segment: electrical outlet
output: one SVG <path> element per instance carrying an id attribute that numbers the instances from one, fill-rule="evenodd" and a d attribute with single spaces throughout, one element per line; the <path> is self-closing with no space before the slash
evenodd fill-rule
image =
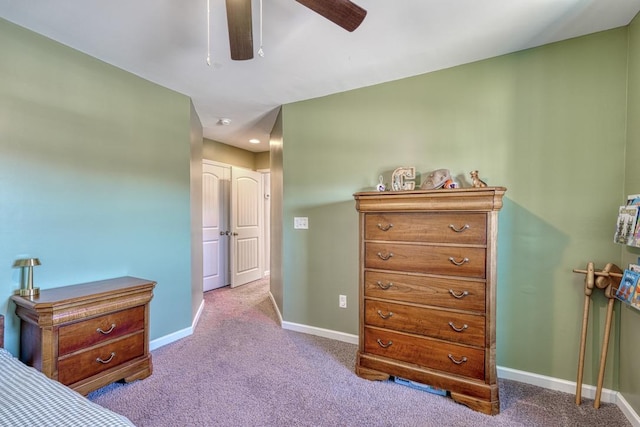
<path id="1" fill-rule="evenodd" d="M 308 229 L 308 217 L 294 217 L 294 229 Z"/>
<path id="2" fill-rule="evenodd" d="M 339 295 L 339 307 L 342 308 L 347 308 L 347 296 L 345 295 Z"/>

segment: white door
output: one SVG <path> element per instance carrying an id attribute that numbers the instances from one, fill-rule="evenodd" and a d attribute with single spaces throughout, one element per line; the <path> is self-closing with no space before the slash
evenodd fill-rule
<path id="1" fill-rule="evenodd" d="M 230 168 L 203 162 L 203 175 L 202 179 L 203 201 L 203 291 L 207 291 L 228 285 L 228 248 L 229 244 L 228 209 L 228 197 L 230 174 Z"/>
<path id="2" fill-rule="evenodd" d="M 260 265 L 262 242 L 261 236 L 262 182 L 262 173 L 235 167 L 231 167 L 231 205 L 230 209 L 231 237 L 231 287 L 237 286 L 260 279 L 262 275 Z"/>

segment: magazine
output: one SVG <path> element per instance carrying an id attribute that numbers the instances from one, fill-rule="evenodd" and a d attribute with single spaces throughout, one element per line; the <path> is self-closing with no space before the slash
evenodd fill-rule
<path id="1" fill-rule="evenodd" d="M 631 245 L 634 243 L 635 239 L 636 225 L 639 207 L 639 205 L 626 205 L 624 206 L 620 206 L 619 211 L 614 238 L 615 243 Z M 639 244 L 640 242 L 640 235 L 639 237 Z"/>
<path id="2" fill-rule="evenodd" d="M 640 278 L 640 272 L 633 271 L 628 269 L 626 269 L 621 279 L 620 284 L 616 292 L 616 298 L 617 298 L 628 303 L 632 303 L 637 285 Z M 638 302 L 640 305 L 640 292 L 638 295 Z"/>
<path id="3" fill-rule="evenodd" d="M 628 243 L 628 245 L 636 247 L 640 247 L 640 221 L 636 220 L 636 224 L 635 229 L 633 235 Z M 639 208 L 639 212 L 640 214 L 640 210 Z"/>
<path id="4" fill-rule="evenodd" d="M 640 291 L 636 286 L 636 290 L 632 296 L 630 305 L 635 308 L 640 310 Z"/>
<path id="5" fill-rule="evenodd" d="M 627 205 L 640 205 L 640 194 L 635 194 L 631 195 L 628 195 L 627 198 Z"/>

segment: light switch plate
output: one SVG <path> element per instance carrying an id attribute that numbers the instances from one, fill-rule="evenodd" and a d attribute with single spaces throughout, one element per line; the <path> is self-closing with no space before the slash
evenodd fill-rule
<path id="1" fill-rule="evenodd" d="M 342 308 L 347 308 L 347 296 L 345 295 L 339 295 L 339 307 Z"/>
<path id="2" fill-rule="evenodd" d="M 308 217 L 294 217 L 294 229 L 308 229 Z"/>

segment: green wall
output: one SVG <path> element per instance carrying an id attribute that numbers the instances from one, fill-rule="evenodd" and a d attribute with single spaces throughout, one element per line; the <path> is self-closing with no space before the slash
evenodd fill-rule
<path id="1" fill-rule="evenodd" d="M 640 114 L 640 18 L 636 17 L 629 27 L 629 65 L 628 78 L 629 82 L 627 124 L 627 143 L 625 161 L 625 194 L 633 194 L 640 193 L 640 176 L 637 172 L 637 166 L 640 162 L 640 122 L 637 118 Z M 627 306 L 621 306 L 620 351 L 620 391 L 636 412 L 640 412 L 640 372 L 637 368 L 637 356 L 640 352 L 640 340 L 638 340 L 638 327 L 640 327 L 640 312 Z M 624 268 L 630 262 L 637 262 L 640 252 L 639 248 L 624 247 L 623 262 L 620 267 Z"/>
<path id="2" fill-rule="evenodd" d="M 256 170 L 260 170 L 269 169 L 270 165 L 270 152 L 268 151 L 264 151 L 266 152 L 262 152 L 254 153 L 255 161 L 255 168 Z"/>
<path id="3" fill-rule="evenodd" d="M 37 256 L 43 264 L 34 271 L 35 285 L 48 288 L 126 275 L 136 276 L 157 281 L 151 308 L 151 339 L 191 326 L 190 152 L 191 112 L 189 98 L 154 84 L 0 19 L 0 169 L 0 296 L 0 312 L 7 316 L 7 348 L 17 355 L 19 323 L 8 297 L 19 287 L 19 271 L 11 268 L 14 259 L 24 256 Z"/>
<path id="4" fill-rule="evenodd" d="M 445 167 L 468 186 L 468 172 L 477 168 L 487 184 L 508 187 L 499 222 L 498 263 L 497 363 L 501 366 L 575 381 L 583 302 L 583 277 L 572 272 L 593 259 L 599 266 L 620 260 L 620 247 L 612 242 L 617 207 L 623 199 L 626 104 L 627 28 L 620 28 L 437 72 L 283 106 L 283 165 L 284 175 L 283 232 L 284 320 L 354 334 L 358 334 L 358 223 L 352 193 L 373 188 L 381 172 L 388 175 L 398 166 L 413 166 L 422 173 Z M 601 331 L 591 329 L 584 382 L 596 383 Z M 613 336 L 605 386 L 616 389 L 618 340 Z M 603 296 L 594 297 L 591 324 L 603 324 L 606 308 Z M 309 230 L 293 230 L 293 216 L 309 216 Z M 348 295 L 349 309 L 338 309 L 338 294 Z"/>
<path id="5" fill-rule="evenodd" d="M 283 173 L 283 144 L 282 111 L 280 110 L 276 118 L 270 137 L 270 161 L 269 165 L 270 173 L 270 183 L 271 187 L 270 194 L 270 257 L 270 292 L 281 314 L 284 310 L 284 297 L 283 268 L 282 264 L 283 260 L 283 204 L 284 196 Z"/>
<path id="6" fill-rule="evenodd" d="M 208 139 L 204 139 L 202 157 L 203 159 L 215 161 L 252 170 L 269 169 L 269 151 L 261 152 L 253 152 L 212 140 Z"/>
<path id="7" fill-rule="evenodd" d="M 202 217 L 203 208 L 202 203 L 202 186 L 203 166 L 202 162 L 203 142 L 203 128 L 194 105 L 190 101 L 190 200 L 191 222 L 191 252 L 190 256 L 191 268 L 191 318 L 195 319 L 203 301 L 203 235 L 202 226 L 203 222 Z"/>

